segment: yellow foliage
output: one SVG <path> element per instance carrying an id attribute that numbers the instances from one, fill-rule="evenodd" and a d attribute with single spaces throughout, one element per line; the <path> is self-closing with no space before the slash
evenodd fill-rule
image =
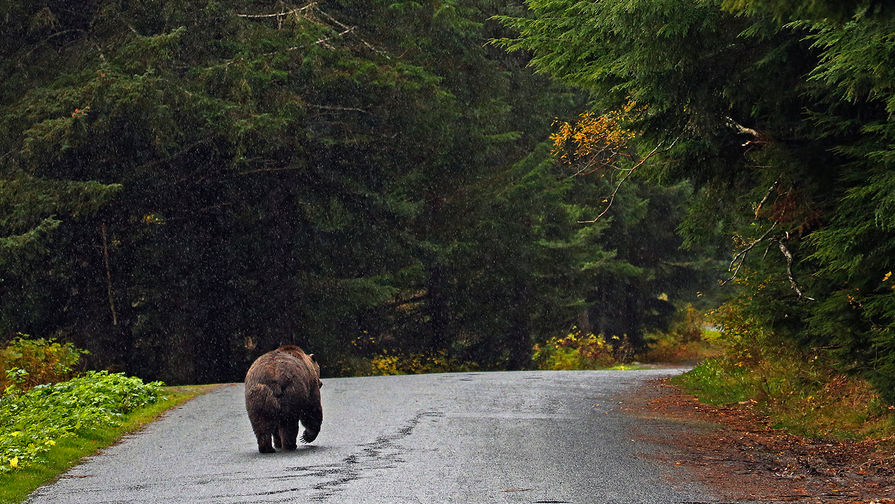
<path id="1" fill-rule="evenodd" d="M 565 337 L 553 337 L 543 344 L 534 346 L 532 359 L 537 365 L 539 369 L 558 370 L 598 369 L 611 367 L 619 363 L 617 356 L 626 352 L 630 346 L 626 338 L 613 336 L 607 341 L 605 337 L 574 328 Z"/>
<path id="2" fill-rule="evenodd" d="M 551 135 L 554 156 L 569 164 L 582 162 L 588 166 L 596 166 L 589 173 L 614 162 L 619 156 L 628 156 L 625 152 L 631 140 L 636 137 L 636 132 L 625 127 L 644 113 L 645 107 L 638 107 L 635 102 L 629 101 L 624 107 L 598 116 L 589 112 L 580 115 L 578 121 L 573 124 L 566 122 L 559 124 L 556 132 Z"/>
<path id="3" fill-rule="evenodd" d="M 469 371 L 474 370 L 478 367 L 473 363 L 458 361 L 448 356 L 445 351 L 430 353 L 414 353 L 404 354 L 390 353 L 386 351 L 371 358 L 371 375 L 378 376 L 446 372 Z"/>

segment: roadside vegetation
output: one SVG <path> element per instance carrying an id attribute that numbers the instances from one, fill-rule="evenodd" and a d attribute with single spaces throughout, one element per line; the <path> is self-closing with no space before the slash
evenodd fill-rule
<path id="1" fill-rule="evenodd" d="M 706 359 L 722 355 L 724 346 L 718 329 L 707 327 L 703 313 L 690 304 L 686 304 L 674 316 L 667 330 L 646 333 L 640 346 L 636 348 L 627 334 L 607 336 L 573 326 L 568 330 L 533 345 L 530 352 L 531 358 L 525 369 L 560 370 L 635 369 L 644 365 L 695 364 Z M 471 361 L 463 361 L 451 356 L 446 352 L 412 353 L 397 351 L 382 351 L 370 358 L 355 358 L 345 362 L 341 374 L 347 376 L 366 376 L 481 371 L 486 369 L 482 364 Z"/>
<path id="2" fill-rule="evenodd" d="M 19 337 L 0 350 L 4 371 L 0 401 L 0 504 L 20 502 L 37 487 L 48 482 L 86 456 L 112 444 L 124 435 L 150 422 L 163 412 L 207 390 L 208 386 L 180 387 L 165 387 L 159 382 L 145 383 L 138 378 L 104 371 L 76 372 L 78 360 L 84 352 L 71 345 L 40 339 L 35 340 Z"/>
<path id="3" fill-rule="evenodd" d="M 839 440 L 891 439 L 895 434 L 895 407 L 861 374 L 832 358 L 826 349 L 799 347 L 762 328 L 745 312 L 743 303 L 731 302 L 716 310 L 713 316 L 720 329 L 710 337 L 723 347 L 723 355 L 703 361 L 691 371 L 672 380 L 702 401 L 717 406 L 747 407 L 770 418 L 773 426 L 801 436 Z"/>

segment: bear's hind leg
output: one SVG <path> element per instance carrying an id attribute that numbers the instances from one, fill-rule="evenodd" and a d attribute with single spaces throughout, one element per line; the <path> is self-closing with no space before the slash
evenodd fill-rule
<path id="1" fill-rule="evenodd" d="M 297 447 L 297 439 L 299 427 L 298 426 L 298 421 L 285 421 L 280 424 L 279 429 L 279 434 L 282 444 L 282 448 L 285 450 L 295 450 Z"/>
<path id="2" fill-rule="evenodd" d="M 258 449 L 260 453 L 274 453 L 275 450 L 271 443 L 272 437 L 269 432 L 263 433 L 256 432 L 256 437 L 258 445 Z"/>

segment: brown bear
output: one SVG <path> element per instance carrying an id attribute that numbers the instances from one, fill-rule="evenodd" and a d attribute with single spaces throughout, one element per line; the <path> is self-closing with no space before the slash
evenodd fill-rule
<path id="1" fill-rule="evenodd" d="M 305 442 L 311 442 L 318 436 L 322 421 L 320 368 L 313 358 L 296 345 L 285 345 L 259 357 L 248 370 L 245 380 L 245 398 L 248 415 L 261 453 L 272 453 L 276 449 L 295 450 L 300 421 L 305 428 L 302 438 Z"/>

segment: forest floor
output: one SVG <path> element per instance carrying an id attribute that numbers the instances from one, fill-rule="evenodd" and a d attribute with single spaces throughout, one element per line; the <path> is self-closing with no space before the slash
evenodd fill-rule
<path id="1" fill-rule="evenodd" d="M 840 441 L 805 438 L 773 428 L 771 420 L 759 413 L 751 402 L 723 407 L 710 406 L 699 402 L 666 380 L 652 380 L 628 400 L 627 409 L 642 417 L 701 427 L 697 429 L 687 429 L 684 435 L 663 436 L 656 432 L 639 432 L 641 438 L 666 448 L 665 461 L 689 469 L 694 479 L 712 489 L 722 501 L 829 503 L 846 504 L 895 504 L 895 439 L 859 441 Z"/>

